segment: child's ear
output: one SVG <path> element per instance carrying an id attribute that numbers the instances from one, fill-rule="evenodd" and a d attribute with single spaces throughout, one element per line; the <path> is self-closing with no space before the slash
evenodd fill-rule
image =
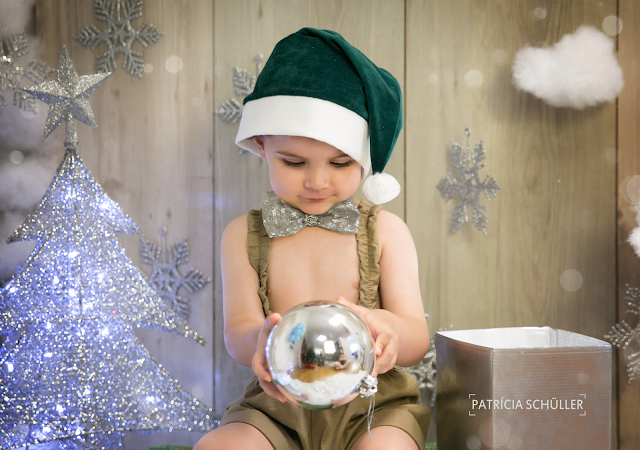
<path id="1" fill-rule="evenodd" d="M 264 137 L 262 136 L 253 136 L 253 140 L 259 152 L 260 157 L 264 160 L 266 160 L 266 156 L 264 148 Z"/>

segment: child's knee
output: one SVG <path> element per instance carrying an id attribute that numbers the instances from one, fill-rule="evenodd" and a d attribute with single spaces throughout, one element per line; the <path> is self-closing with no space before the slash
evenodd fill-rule
<path id="1" fill-rule="evenodd" d="M 406 432 L 399 428 L 391 426 L 379 426 L 371 429 L 372 438 L 370 440 L 368 432 L 364 433 L 359 437 L 351 448 L 351 450 L 419 450 L 418 446 L 412 437 Z"/>
<path id="2" fill-rule="evenodd" d="M 273 448 L 268 440 L 259 430 L 252 426 L 244 423 L 235 422 L 220 427 L 208 433 L 198 441 L 193 450 L 231 450 L 258 449 L 273 450 Z"/>

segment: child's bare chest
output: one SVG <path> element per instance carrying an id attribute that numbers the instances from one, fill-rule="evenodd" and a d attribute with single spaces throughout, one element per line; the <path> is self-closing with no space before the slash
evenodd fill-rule
<path id="1" fill-rule="evenodd" d="M 359 272 L 359 260 L 357 252 L 357 243 L 355 234 L 346 235 L 318 228 L 305 228 L 295 235 L 281 238 L 272 238 L 268 269 L 267 295 L 273 312 L 283 313 L 294 306 L 310 300 L 333 300 L 340 295 L 353 302 L 357 302 L 360 277 Z"/>

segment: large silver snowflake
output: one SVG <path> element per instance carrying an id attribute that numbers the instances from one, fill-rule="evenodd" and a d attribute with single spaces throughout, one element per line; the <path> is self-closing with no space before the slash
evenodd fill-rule
<path id="1" fill-rule="evenodd" d="M 142 16 L 143 0 L 118 0 L 114 3 L 108 0 L 94 0 L 95 19 L 106 23 L 105 27 L 101 32 L 94 24 L 85 28 L 74 38 L 84 46 L 95 50 L 100 43 L 105 43 L 107 51 L 96 56 L 96 71 L 101 72 L 112 72 L 117 66 L 114 56 L 119 53 L 124 54 L 123 63 L 123 68 L 131 74 L 141 78 L 144 66 L 143 53 L 132 50 L 132 45 L 137 41 L 145 48 L 156 43 L 163 33 L 159 32 L 154 25 L 143 23 L 137 31 L 132 25 L 132 21 Z"/>
<path id="2" fill-rule="evenodd" d="M 464 132 L 467 139 L 466 149 L 453 140 L 450 152 L 451 170 L 460 172 L 457 180 L 450 171 L 440 182 L 437 186 L 442 196 L 448 200 L 459 194 L 460 202 L 453 207 L 451 233 L 456 231 L 469 221 L 467 206 L 472 208 L 472 221 L 477 229 L 486 235 L 486 226 L 488 219 L 486 213 L 486 208 L 478 203 L 481 193 L 489 201 L 495 197 L 500 189 L 495 179 L 489 175 L 485 176 L 484 180 L 481 180 L 478 173 L 486 164 L 481 162 L 485 160 L 486 151 L 484 147 L 483 139 L 471 149 L 469 143 L 470 131 L 467 127 Z"/>
<path id="3" fill-rule="evenodd" d="M 54 70 L 43 63 L 31 60 L 26 69 L 22 67 L 18 64 L 18 58 L 29 53 L 28 44 L 23 31 L 9 36 L 8 40 L 0 40 L 0 110 L 8 104 L 4 96 L 4 92 L 8 90 L 13 91 L 13 104 L 25 111 L 36 112 L 35 108 L 36 102 L 33 97 L 22 92 L 22 82 L 24 77 L 36 84 L 42 83 Z"/>
<path id="4" fill-rule="evenodd" d="M 423 397 L 428 398 L 426 407 L 434 408 L 436 399 L 436 337 L 434 333 L 430 340 L 430 349 L 422 360 L 414 366 L 403 369 L 412 375 L 417 380 L 421 396 L 419 403 L 423 403 Z M 453 329 L 453 325 L 448 327 L 438 331 L 449 331 Z M 425 314 L 428 320 L 430 315 Z"/>
<path id="5" fill-rule="evenodd" d="M 246 69 L 242 69 L 236 66 L 233 70 L 233 82 L 235 94 L 239 96 L 246 96 L 252 93 L 255 87 L 256 80 L 262 69 L 263 54 L 258 54 L 253 59 L 256 66 L 256 76 L 249 73 Z M 236 123 L 242 115 L 243 107 L 241 102 L 232 97 L 232 98 L 224 102 L 219 109 L 214 112 L 224 121 L 227 122 Z"/>
<path id="6" fill-rule="evenodd" d="M 186 238 L 166 248 L 166 228 L 162 227 L 158 230 L 161 237 L 161 243 L 160 248 L 152 241 L 141 238 L 140 258 L 143 263 L 153 266 L 149 279 L 150 283 L 159 295 L 183 320 L 187 321 L 190 309 L 188 299 L 178 295 L 178 291 L 182 286 L 190 293 L 196 293 L 212 280 L 199 270 L 192 268 L 183 276 L 178 269 L 178 266 L 189 261 L 189 246 Z"/>
<path id="7" fill-rule="evenodd" d="M 614 345 L 623 350 L 624 357 L 627 361 L 627 366 L 628 384 L 635 380 L 640 380 L 640 322 L 635 328 L 631 328 L 623 319 L 620 323 L 613 326 L 609 334 L 605 335 L 605 338 Z M 625 302 L 629 308 L 626 312 L 631 314 L 640 315 L 640 292 L 638 288 L 632 288 L 626 285 Z"/>

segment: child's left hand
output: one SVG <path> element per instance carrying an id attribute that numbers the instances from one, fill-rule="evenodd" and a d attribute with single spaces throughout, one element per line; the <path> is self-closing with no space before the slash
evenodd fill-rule
<path id="1" fill-rule="evenodd" d="M 398 332 L 395 323 L 390 316 L 391 312 L 381 309 L 368 309 L 347 301 L 344 297 L 338 296 L 335 301 L 351 309 L 363 319 L 370 329 L 374 342 L 374 349 L 376 357 L 376 363 L 372 375 L 375 377 L 379 374 L 389 371 L 395 364 L 398 356 L 399 344 Z"/>

